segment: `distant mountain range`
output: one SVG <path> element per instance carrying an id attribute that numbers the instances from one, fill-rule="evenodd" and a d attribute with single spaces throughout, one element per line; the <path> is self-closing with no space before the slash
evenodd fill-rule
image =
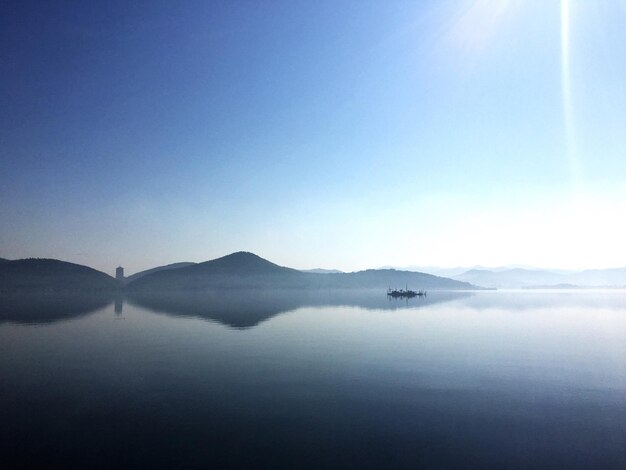
<path id="1" fill-rule="evenodd" d="M 0 292 L 36 291 L 41 292 L 82 291 L 115 291 L 123 289 L 134 291 L 179 291 L 183 290 L 297 288 L 304 289 L 379 289 L 408 287 L 414 289 L 457 290 L 487 288 L 539 288 L 626 287 L 626 268 L 582 271 L 576 272 L 546 270 L 516 267 L 510 268 L 470 269 L 446 278 L 432 273 L 444 271 L 449 268 L 429 268 L 431 273 L 386 268 L 347 273 L 332 269 L 298 270 L 277 265 L 254 254 L 245 252 L 239 252 L 202 263 L 182 262 L 153 268 L 133 274 L 120 283 L 109 275 L 85 266 L 52 259 L 37 259 L 7 260 L 0 257 Z M 463 268 L 451 268 L 449 273 Z"/>
<path id="2" fill-rule="evenodd" d="M 501 288 L 541 288 L 552 287 L 556 288 L 597 287 L 626 287 L 626 268 L 597 270 L 586 270 L 578 272 L 556 272 L 547 270 L 527 269 L 516 268 L 497 271 L 481 269 L 473 269 L 452 277 L 455 279 L 479 285 L 484 287 Z"/>
<path id="3" fill-rule="evenodd" d="M 389 287 L 403 287 L 408 286 L 417 289 L 445 289 L 456 290 L 477 288 L 469 283 L 435 276 L 429 274 L 392 270 L 369 270 L 351 273 L 317 273 L 305 272 L 277 265 L 254 254 L 245 252 L 238 252 L 214 260 L 176 269 L 161 270 L 144 276 L 128 284 L 129 289 L 135 291 L 162 291 L 246 288 L 264 288 L 347 289 L 354 288 L 370 288 L 385 289 Z"/>
<path id="4" fill-rule="evenodd" d="M 451 278 L 455 276 L 459 275 L 471 269 L 475 269 L 482 268 L 478 266 L 470 267 L 455 267 L 449 268 L 433 266 L 421 266 L 417 265 L 401 266 L 386 265 L 377 269 L 392 269 L 404 271 L 421 272 L 443 277 L 447 277 Z"/>
<path id="5" fill-rule="evenodd" d="M 330 269 L 314 268 L 316 269 L 302 270 L 300 271 L 304 272 L 320 274 L 334 274 L 343 273 L 343 271 L 338 270 L 334 269 Z"/>
<path id="6" fill-rule="evenodd" d="M 127 290 L 156 292 L 194 290 L 295 288 L 300 289 L 386 289 L 390 287 L 443 290 L 478 289 L 469 283 L 428 274 L 388 269 L 344 273 L 333 270 L 317 270 L 306 272 L 277 265 L 254 254 L 245 252 L 238 252 L 216 259 L 201 263 L 177 263 L 150 269 L 130 276 L 121 283 L 109 275 L 85 266 L 52 259 L 30 259 L 0 262 L 0 292 L 11 293 L 26 291 L 49 292 L 76 291 L 87 291 L 94 292 Z"/>
<path id="7" fill-rule="evenodd" d="M 549 269 L 541 269 L 530 266 L 522 265 L 512 265 L 492 267 L 488 267 L 480 265 L 476 265 L 468 267 L 459 266 L 455 267 L 422 266 L 416 265 L 404 266 L 406 267 L 388 266 L 383 267 L 379 269 L 394 269 L 428 273 L 444 277 L 455 278 L 467 272 L 476 270 L 483 271 L 499 272 L 517 269 L 536 271 L 546 271 L 556 273 L 571 273 L 576 272 L 575 270 L 565 271 L 567 270 Z"/>
<path id="8" fill-rule="evenodd" d="M 404 268 L 395 268 L 432 274 L 471 283 L 485 288 L 509 288 L 513 289 L 548 288 L 626 287 L 626 268 L 576 270 L 542 269 L 520 265 L 511 265 L 498 267 L 485 267 L 481 266 L 444 268 L 433 266 L 408 266 Z"/>

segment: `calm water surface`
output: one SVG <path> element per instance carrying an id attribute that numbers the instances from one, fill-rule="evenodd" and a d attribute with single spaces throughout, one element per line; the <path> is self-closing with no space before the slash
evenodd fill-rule
<path id="1" fill-rule="evenodd" d="M 429 298 L 390 302 L 378 293 L 260 293 L 243 298 L 225 295 L 123 299 L 111 304 L 40 301 L 30 307 L 6 300 L 0 322 L 0 466 L 80 467 L 111 466 L 300 468 L 304 467 L 371 468 L 571 467 L 588 468 L 626 468 L 626 293 L 622 291 L 584 292 L 544 292 L 429 293 Z"/>

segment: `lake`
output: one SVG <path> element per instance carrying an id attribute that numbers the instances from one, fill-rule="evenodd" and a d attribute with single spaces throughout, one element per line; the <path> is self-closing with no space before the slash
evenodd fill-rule
<path id="1" fill-rule="evenodd" d="M 5 300 L 0 322 L 0 466 L 94 467 L 147 466 L 161 467 L 344 468 L 626 468 L 626 291 L 573 291 L 429 292 L 427 299 L 388 300 L 383 292 L 272 292 L 163 296 L 117 299 Z"/>

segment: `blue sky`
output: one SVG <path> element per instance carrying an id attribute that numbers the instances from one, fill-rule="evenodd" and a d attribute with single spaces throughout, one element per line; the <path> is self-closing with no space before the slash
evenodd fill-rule
<path id="1" fill-rule="evenodd" d="M 625 266 L 626 158 L 626 1 L 446 0 L 402 2 L 157 2 L 14 2 L 3 2 L 0 18 L 1 83 L 0 122 L 0 256 L 11 258 L 31 256 L 61 258 L 111 272 L 119 262 L 130 272 L 168 262 L 206 260 L 238 250 L 250 250 L 281 264 L 302 268 L 322 266 L 349 270 L 386 265 L 483 265 L 518 264 L 566 268 Z"/>

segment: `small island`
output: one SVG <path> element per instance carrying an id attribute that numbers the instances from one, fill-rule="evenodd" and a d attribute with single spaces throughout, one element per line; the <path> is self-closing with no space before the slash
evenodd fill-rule
<path id="1" fill-rule="evenodd" d="M 426 291 L 421 290 L 417 291 L 409 290 L 407 285 L 407 288 L 403 290 L 404 289 L 394 289 L 388 288 L 387 295 L 394 298 L 412 298 L 417 296 L 421 297 L 426 295 Z"/>

